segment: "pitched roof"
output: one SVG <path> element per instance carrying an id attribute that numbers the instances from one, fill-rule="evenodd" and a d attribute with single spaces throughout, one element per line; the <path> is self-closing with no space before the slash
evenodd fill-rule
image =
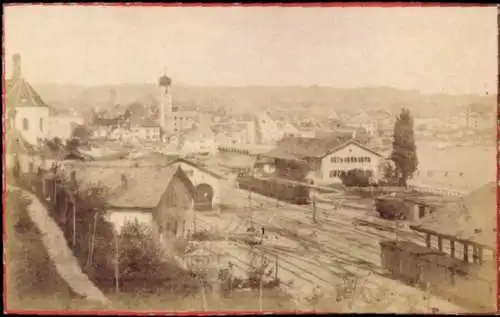
<path id="1" fill-rule="evenodd" d="M 433 213 L 417 222 L 412 228 L 416 230 L 421 230 L 434 232 L 477 243 L 486 247 L 496 248 L 496 240 L 497 236 L 496 229 L 496 196 L 497 186 L 495 182 L 491 182 L 473 191 L 458 201 L 450 203 L 441 208 L 439 208 Z"/>
<path id="2" fill-rule="evenodd" d="M 167 163 L 167 167 L 177 163 L 184 163 L 191 166 L 196 168 L 215 177 L 220 179 L 224 177 L 220 174 L 210 169 L 206 166 L 202 165 L 202 164 L 191 161 L 184 158 L 177 158 Z"/>
<path id="3" fill-rule="evenodd" d="M 28 107 L 43 107 L 48 108 L 48 106 L 43 100 L 40 96 L 30 84 L 22 78 L 18 78 L 16 79 L 10 79 L 6 81 L 6 96 L 7 108 Z"/>
<path id="4" fill-rule="evenodd" d="M 349 144 L 356 141 L 352 137 L 352 133 L 348 132 L 333 132 L 321 137 L 310 138 L 300 137 L 287 137 L 279 141 L 275 149 L 265 155 L 268 156 L 274 156 L 286 159 L 286 157 L 293 158 L 305 158 L 309 157 L 314 158 L 320 158 Z M 357 145 L 367 149 L 360 144 L 356 142 Z M 367 150 L 374 152 L 368 149 Z"/>
<path id="5" fill-rule="evenodd" d="M 170 166 L 144 166 L 140 167 L 130 166 L 125 166 L 121 168 L 108 167 L 90 164 L 73 164 L 65 166 L 65 171 L 70 172 L 75 171 L 77 181 L 86 184 L 99 185 L 104 186 L 108 189 L 110 194 L 108 201 L 108 207 L 137 208 L 152 208 L 156 207 L 161 197 L 167 188 L 172 179 L 175 175 L 179 176 L 187 186 L 192 195 L 194 191 L 193 186 L 185 174 L 178 167 Z M 122 177 L 127 179 L 127 186 L 123 185 Z"/>
<path id="6" fill-rule="evenodd" d="M 116 195 L 107 203 L 113 206 L 126 207 L 130 207 L 153 208 L 157 206 L 162 195 L 163 195 L 174 176 L 179 176 L 186 186 L 192 197 L 193 197 L 194 193 L 193 185 L 189 179 L 180 168 L 170 167 L 154 168 L 144 169 L 138 172 L 126 174 L 128 184 L 126 188 L 122 188 L 117 195 Z"/>

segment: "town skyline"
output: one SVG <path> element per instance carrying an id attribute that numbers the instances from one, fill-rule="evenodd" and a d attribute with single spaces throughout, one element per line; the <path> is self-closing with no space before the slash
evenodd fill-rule
<path id="1" fill-rule="evenodd" d="M 22 54 L 24 76 L 34 83 L 67 84 L 94 86 L 145 82 L 154 83 L 166 67 L 174 82 L 190 86 L 322 86 L 341 88 L 384 87 L 406 90 L 417 90 L 424 93 L 496 95 L 497 45 L 496 8 L 275 8 L 248 8 L 231 7 L 221 8 L 85 7 L 52 6 L 5 7 L 5 55 Z M 8 77 L 11 67 L 9 57 L 3 67 Z M 141 67 L 131 67 L 131 61 L 136 61 Z M 158 30 L 162 30 L 163 36 L 158 35 Z"/>

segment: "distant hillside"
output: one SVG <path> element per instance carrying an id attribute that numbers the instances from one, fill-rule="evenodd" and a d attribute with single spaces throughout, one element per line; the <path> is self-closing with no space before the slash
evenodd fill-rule
<path id="1" fill-rule="evenodd" d="M 471 104 L 483 104 L 494 109 L 496 102 L 494 97 L 438 95 L 425 95 L 415 91 L 401 90 L 384 87 L 348 89 L 315 86 L 307 87 L 208 87 L 180 86 L 173 86 L 173 102 L 181 106 L 190 109 L 201 109 L 214 111 L 221 108 L 234 112 L 260 111 L 270 109 L 301 113 L 312 116 L 317 115 L 324 116 L 330 108 L 343 112 L 348 112 L 358 109 L 385 109 L 391 112 L 396 112 L 402 107 L 407 107 L 411 109 L 415 116 L 446 116 L 457 111 L 461 111 Z M 115 104 L 127 104 L 139 101 L 148 103 L 157 99 L 158 89 L 155 84 L 128 84 L 112 86 L 84 87 L 86 86 L 48 84 L 34 85 L 46 102 L 57 108 L 72 108 L 84 110 L 96 106 L 105 108 Z"/>

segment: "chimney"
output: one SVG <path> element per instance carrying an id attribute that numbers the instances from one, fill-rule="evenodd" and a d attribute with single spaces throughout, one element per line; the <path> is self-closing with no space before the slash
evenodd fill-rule
<path id="1" fill-rule="evenodd" d="M 12 78 L 12 79 L 16 80 L 20 78 L 21 76 L 21 58 L 20 54 L 17 53 L 13 55 L 12 59 L 13 63 Z"/>
<path id="2" fill-rule="evenodd" d="M 125 174 L 122 174 L 121 177 L 121 183 L 124 188 L 126 188 L 128 185 L 128 180 Z"/>

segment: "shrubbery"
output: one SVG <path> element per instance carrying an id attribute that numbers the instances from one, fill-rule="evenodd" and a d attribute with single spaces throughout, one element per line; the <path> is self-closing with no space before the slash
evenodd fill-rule
<path id="1" fill-rule="evenodd" d="M 355 169 L 347 171 L 344 175 L 343 173 L 341 176 L 342 184 L 347 187 L 367 187 L 371 185 L 371 180 L 373 175 L 372 171 L 367 171 L 359 169 Z"/>
<path id="2" fill-rule="evenodd" d="M 150 226 L 136 222 L 125 224 L 117 238 L 111 223 L 107 221 L 105 215 L 106 211 L 107 189 L 99 184 L 91 184 L 85 185 L 57 178 L 61 185 L 57 193 L 58 201 L 46 201 L 42 196 L 42 184 L 43 174 L 25 173 L 19 176 L 18 186 L 35 193 L 46 206 L 51 216 L 58 224 L 62 230 L 69 245 L 83 270 L 93 282 L 103 289 L 112 289 L 115 283 L 116 254 L 117 246 L 114 242 L 118 241 L 119 285 L 121 291 L 130 290 L 154 291 L 160 288 L 175 291 L 190 292 L 200 286 L 189 274 L 173 264 L 165 261 L 159 244 L 154 241 Z M 73 246 L 73 212 L 71 207 L 67 212 L 66 217 L 62 217 L 65 207 L 63 196 L 68 192 L 61 187 L 71 188 L 75 192 L 76 206 L 75 231 L 77 235 Z M 175 248 L 185 248 L 185 241 Z"/>
<path id="3" fill-rule="evenodd" d="M 379 214 L 381 218 L 393 220 L 397 219 L 401 220 L 405 219 L 405 218 L 409 211 L 409 207 L 403 200 L 399 200 L 388 198 L 376 198 L 376 210 Z"/>

